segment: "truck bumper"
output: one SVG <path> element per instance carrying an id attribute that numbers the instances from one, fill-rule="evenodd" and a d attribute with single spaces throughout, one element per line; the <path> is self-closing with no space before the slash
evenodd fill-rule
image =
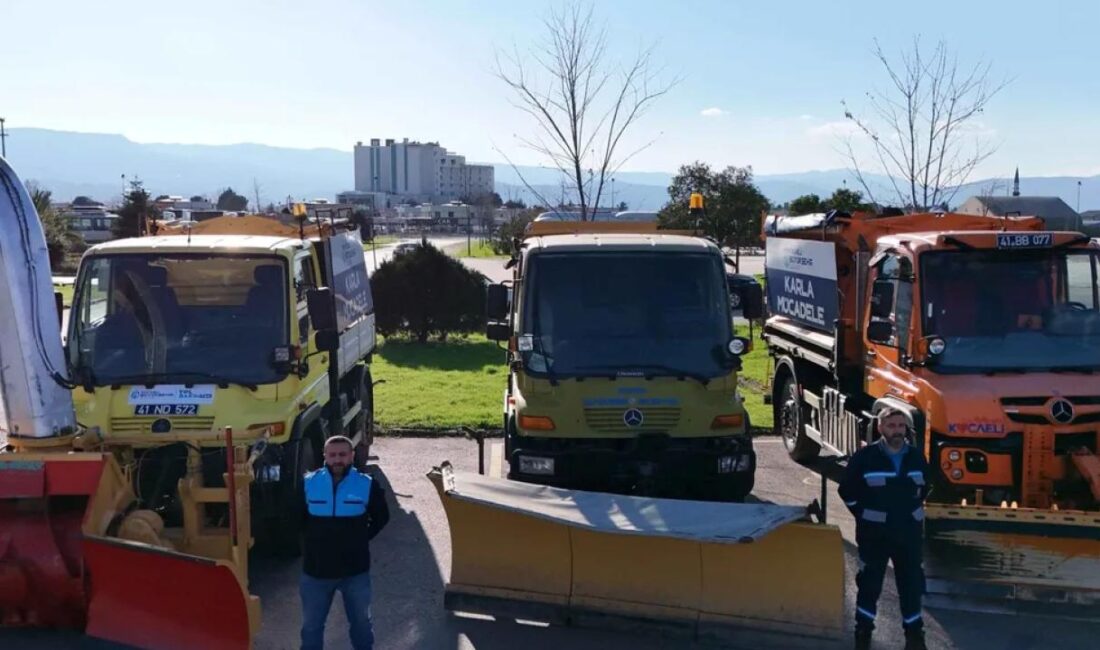
<path id="1" fill-rule="evenodd" d="M 675 438 L 665 435 L 644 435 L 636 438 L 620 439 L 585 438 L 581 439 L 515 437 L 511 446 L 509 479 L 573 489 L 637 493 L 655 496 L 686 496 L 694 498 L 739 499 L 751 492 L 756 463 L 751 437 L 729 436 L 717 438 Z"/>

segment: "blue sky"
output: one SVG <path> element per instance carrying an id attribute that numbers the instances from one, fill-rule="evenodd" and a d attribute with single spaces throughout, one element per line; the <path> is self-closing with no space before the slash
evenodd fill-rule
<path id="1" fill-rule="evenodd" d="M 118 0 L 2 0 L 0 12 L 0 112 L 9 125 L 124 134 L 142 142 L 224 143 L 255 142 L 284 146 L 350 148 L 356 140 L 384 137 L 436 140 L 476 161 L 502 162 L 501 148 L 517 163 L 538 164 L 543 160 L 516 144 L 514 134 L 531 133 L 532 123 L 510 105 L 508 91 L 491 73 L 495 50 L 516 45 L 522 50 L 542 38 L 541 16 L 558 3 L 517 1 L 197 0 L 167 3 Z M 928 45 L 944 38 L 964 61 L 991 60 L 995 77 L 1013 81 L 990 105 L 977 127 L 1000 147 L 976 176 L 1007 176 L 1017 164 L 1024 175 L 1100 174 L 1100 48 L 1094 39 L 1100 20 L 1100 2 L 781 2 L 596 0 L 594 13 L 608 25 L 612 58 L 629 58 L 639 47 L 656 41 L 655 59 L 682 82 L 636 125 L 635 142 L 657 140 L 624 169 L 668 171 L 697 158 L 717 165 L 750 163 L 761 174 L 844 167 L 837 136 L 845 130 L 841 99 L 861 107 L 863 92 L 883 84 L 883 75 L 872 55 L 873 37 L 895 52 L 919 35 Z"/>

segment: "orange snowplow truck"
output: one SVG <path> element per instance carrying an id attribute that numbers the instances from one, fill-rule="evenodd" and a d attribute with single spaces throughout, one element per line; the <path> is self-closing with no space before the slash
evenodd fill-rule
<path id="1" fill-rule="evenodd" d="M 1048 232 L 1036 217 L 1002 218 L 948 213 L 883 215 L 834 213 L 764 219 L 768 316 L 762 334 L 775 361 L 771 396 L 777 429 L 792 459 L 806 463 L 822 451 L 845 457 L 877 438 L 873 415 L 888 404 L 910 415 L 913 443 L 923 450 L 934 471 L 934 484 L 926 512 L 926 557 L 930 602 L 947 595 L 956 604 L 973 598 L 994 600 L 1012 609 L 1043 608 L 1037 602 L 1058 602 L 1059 613 L 1095 614 L 1100 606 L 1100 313 L 1100 247 L 1078 232 Z"/>

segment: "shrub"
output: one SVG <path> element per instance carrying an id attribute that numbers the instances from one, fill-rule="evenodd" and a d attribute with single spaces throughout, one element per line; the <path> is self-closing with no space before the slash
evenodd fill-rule
<path id="1" fill-rule="evenodd" d="M 494 253 L 500 255 L 511 255 L 515 252 L 513 249 L 513 239 L 518 237 L 522 238 L 526 226 L 533 221 L 534 215 L 531 211 L 513 217 L 503 224 L 499 228 L 490 242 L 492 248 Z"/>
<path id="2" fill-rule="evenodd" d="M 397 256 L 381 264 L 371 279 L 378 331 L 385 336 L 404 334 L 424 343 L 433 335 L 444 341 L 450 333 L 468 333 L 482 330 L 485 323 L 485 292 L 486 278 L 426 242 L 422 242 L 415 250 Z"/>

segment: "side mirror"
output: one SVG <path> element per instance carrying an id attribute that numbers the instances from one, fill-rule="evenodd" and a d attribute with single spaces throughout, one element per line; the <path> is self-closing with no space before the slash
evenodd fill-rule
<path id="1" fill-rule="evenodd" d="M 308 290 L 306 295 L 309 318 L 313 327 L 319 333 L 324 330 L 336 330 L 335 300 L 331 289 L 326 287 Z"/>
<path id="2" fill-rule="evenodd" d="M 760 284 L 754 283 L 744 285 L 741 289 L 741 306 L 742 316 L 748 320 L 757 320 L 765 317 L 764 306 L 763 290 Z"/>
<path id="3" fill-rule="evenodd" d="M 508 287 L 503 284 L 492 284 L 487 287 L 486 309 L 488 321 L 504 321 L 508 319 L 509 305 Z"/>
<path id="4" fill-rule="evenodd" d="M 339 348 L 339 333 L 334 329 L 326 329 L 315 332 L 314 340 L 317 350 L 327 352 L 331 352 Z"/>
<path id="5" fill-rule="evenodd" d="M 894 303 L 895 286 L 893 281 L 883 280 L 876 280 L 873 285 L 870 300 L 871 316 L 879 318 L 889 318 L 893 311 Z"/>
<path id="6" fill-rule="evenodd" d="M 496 341 L 507 341 L 511 335 L 511 329 L 507 322 L 491 321 L 487 323 L 486 332 L 486 336 L 489 340 Z"/>
<path id="7" fill-rule="evenodd" d="M 870 341 L 881 344 L 890 344 L 894 335 L 894 326 L 891 322 L 883 320 L 877 320 L 869 323 L 867 330 L 867 337 Z"/>

